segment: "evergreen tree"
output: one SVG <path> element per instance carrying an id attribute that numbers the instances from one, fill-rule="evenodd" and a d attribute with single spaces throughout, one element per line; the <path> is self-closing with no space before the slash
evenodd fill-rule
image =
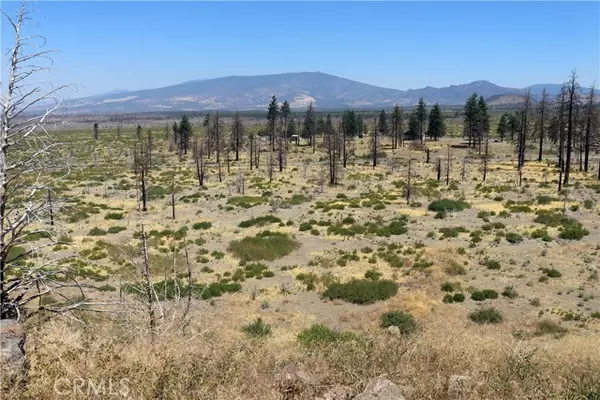
<path id="1" fill-rule="evenodd" d="M 378 133 L 382 136 L 384 136 L 388 134 L 388 128 L 387 117 L 385 112 L 386 111 L 382 109 L 379 115 L 377 129 Z"/>
<path id="2" fill-rule="evenodd" d="M 187 116 L 184 114 L 179 124 L 178 129 L 178 133 L 180 150 L 186 155 L 189 147 L 189 143 L 192 136 L 192 126 Z"/>
<path id="3" fill-rule="evenodd" d="M 172 128 L 173 136 L 173 142 L 177 145 L 179 140 L 178 136 L 178 132 L 179 128 L 177 122 L 173 122 Z"/>
<path id="4" fill-rule="evenodd" d="M 478 106 L 478 98 L 476 92 L 467 99 L 464 109 L 463 128 L 463 133 L 466 138 L 467 136 L 469 148 L 470 147 L 475 145 L 475 137 L 477 116 Z"/>
<path id="5" fill-rule="evenodd" d="M 500 119 L 497 127 L 497 131 L 496 131 L 501 142 L 503 141 L 506 135 L 509 131 L 509 117 L 508 113 L 503 113 Z"/>
<path id="6" fill-rule="evenodd" d="M 142 131 L 142 127 L 138 124 L 136 128 L 136 134 L 137 140 L 141 140 Z"/>
<path id="7" fill-rule="evenodd" d="M 276 124 L 277 118 L 279 114 L 279 108 L 276 96 L 272 96 L 271 101 L 268 106 L 267 120 L 268 122 L 267 127 L 270 141 L 271 149 L 274 150 L 275 134 Z"/>
<path id="8" fill-rule="evenodd" d="M 427 134 L 430 138 L 436 141 L 440 138 L 445 135 L 446 128 L 440 108 L 438 104 L 436 103 L 431 111 L 429 115 L 429 121 L 428 125 Z"/>
<path id="9" fill-rule="evenodd" d="M 420 98 L 416 110 L 416 115 L 419 125 L 419 136 L 422 144 L 424 140 L 425 128 L 425 122 L 427 118 L 427 114 L 426 105 L 423 99 L 424 98 Z"/>
<path id="10" fill-rule="evenodd" d="M 484 139 L 489 133 L 490 119 L 488 112 L 488 108 L 483 96 L 480 96 L 477 103 L 476 120 L 475 127 L 476 133 L 476 137 L 478 144 L 479 148 L 479 152 L 481 155 L 481 149 L 482 143 Z"/>
<path id="11" fill-rule="evenodd" d="M 408 134 L 411 140 L 414 140 L 420 137 L 420 125 L 416 110 L 410 114 L 408 126 Z"/>
<path id="12" fill-rule="evenodd" d="M 309 144 L 311 145 L 315 142 L 316 128 L 316 123 L 315 114 L 312 102 L 308 106 L 305 116 L 303 124 L 302 137 L 305 139 L 309 140 Z"/>

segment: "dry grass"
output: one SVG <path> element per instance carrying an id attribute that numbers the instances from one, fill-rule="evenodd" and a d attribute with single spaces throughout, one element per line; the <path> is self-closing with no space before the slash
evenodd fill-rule
<path id="1" fill-rule="evenodd" d="M 317 379 L 316 387 L 298 394 L 300 398 L 311 399 L 333 385 L 342 384 L 361 390 L 369 379 L 383 375 L 396 382 L 413 385 L 416 390 L 415 398 L 446 399 L 446 379 L 454 373 L 473 376 L 478 384 L 468 399 L 545 399 L 550 398 L 585 399 L 585 393 L 600 390 L 600 349 L 594 336 L 568 335 L 561 339 L 538 338 L 527 341 L 516 339 L 511 332 L 515 327 L 508 324 L 497 326 L 476 326 L 467 322 L 461 315 L 451 314 L 440 316 L 432 315 L 422 332 L 408 339 L 395 338 L 381 331 L 357 341 L 328 344 L 326 348 L 304 348 L 294 340 L 280 341 L 246 339 L 242 333 L 225 335 L 215 330 L 199 331 L 201 324 L 192 324 L 185 334 L 175 330 L 160 330 L 153 345 L 146 332 L 111 320 L 95 321 L 92 328 L 82 328 L 63 321 L 54 321 L 31 331 L 28 346 L 30 370 L 27 386 L 7 391 L 5 399 L 81 399 L 73 392 L 59 397 L 52 389 L 57 378 L 82 378 L 96 381 L 128 379 L 129 397 L 143 399 L 282 399 L 272 376 L 285 364 L 291 362 L 302 363 Z"/>

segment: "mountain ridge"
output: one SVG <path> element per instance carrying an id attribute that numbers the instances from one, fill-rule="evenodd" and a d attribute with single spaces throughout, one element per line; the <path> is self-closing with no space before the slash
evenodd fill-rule
<path id="1" fill-rule="evenodd" d="M 304 109 L 312 102 L 318 109 L 334 109 L 355 108 L 360 109 L 389 108 L 397 104 L 404 106 L 414 106 L 422 96 L 428 104 L 437 103 L 441 105 L 461 105 L 474 91 L 485 98 L 502 95 L 522 95 L 530 88 L 534 96 L 539 96 L 544 85 L 550 94 L 554 94 L 561 85 L 553 84 L 537 84 L 524 88 L 512 88 L 500 86 L 485 80 L 477 80 L 469 83 L 437 88 L 428 85 L 424 88 L 403 90 L 387 88 L 360 82 L 322 72 L 290 72 L 266 75 L 234 75 L 216 78 L 192 80 L 157 88 L 128 91 L 121 90 L 67 101 L 67 108 L 70 113 L 112 113 L 166 111 L 241 110 L 259 110 L 265 108 L 271 96 L 275 95 L 280 101 L 288 100 L 293 109 Z"/>

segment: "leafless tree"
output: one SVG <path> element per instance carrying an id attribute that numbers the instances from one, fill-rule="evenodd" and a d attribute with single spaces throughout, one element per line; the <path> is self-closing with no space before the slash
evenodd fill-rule
<path id="1" fill-rule="evenodd" d="M 595 82 L 591 87 L 586 110 L 586 118 L 585 137 L 584 144 L 585 142 L 584 151 L 585 152 L 584 159 L 584 171 L 588 173 L 589 167 L 589 155 L 591 146 L 593 139 L 593 133 L 594 125 L 593 127 L 594 120 L 597 124 L 597 117 L 595 114 L 594 98 L 595 86 Z"/>
<path id="2" fill-rule="evenodd" d="M 567 86 L 568 86 L 567 97 L 568 95 L 567 111 L 568 115 L 567 120 L 567 130 L 565 163 L 564 170 L 563 185 L 567 185 L 569 182 L 571 162 L 574 127 L 575 124 L 574 113 L 578 100 L 578 90 L 577 77 L 575 71 L 573 71 Z"/>
<path id="3" fill-rule="evenodd" d="M 46 132 L 45 123 L 48 118 L 60 105 L 57 95 L 65 86 L 47 87 L 37 81 L 39 75 L 51 67 L 53 50 L 44 50 L 45 40 L 38 36 L 24 36 L 23 30 L 26 23 L 31 20 L 31 12 L 23 2 L 15 17 L 1 11 L 13 36 L 14 42 L 7 55 L 6 86 L 0 83 L 0 289 L 0 318 L 19 317 L 25 305 L 45 295 L 73 285 L 66 283 L 64 278 L 71 279 L 70 270 L 57 266 L 56 260 L 43 256 L 44 251 L 58 242 L 55 238 L 56 233 L 48 222 L 54 219 L 53 210 L 60 210 L 60 200 L 52 198 L 53 187 L 69 172 L 59 164 L 60 156 L 51 161 L 52 153 L 59 147 Z M 59 307 L 55 304 L 44 304 L 44 309 L 54 311 L 78 306 L 83 301 L 73 302 L 67 301 L 67 306 Z M 30 242 L 31 235 L 44 235 L 48 240 Z M 45 173 L 50 169 L 63 172 L 59 177 Z M 25 262 L 32 254 L 43 254 L 32 262 Z"/>
<path id="4" fill-rule="evenodd" d="M 539 142 L 538 161 L 542 161 L 543 145 L 544 140 L 545 136 L 545 129 L 547 116 L 548 98 L 548 94 L 544 88 L 542 92 L 541 99 L 538 106 L 538 112 L 539 110 L 537 125 L 537 132 L 539 136 Z"/>

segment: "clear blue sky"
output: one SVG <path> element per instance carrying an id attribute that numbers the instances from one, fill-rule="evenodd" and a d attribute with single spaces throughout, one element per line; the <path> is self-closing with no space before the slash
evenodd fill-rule
<path id="1" fill-rule="evenodd" d="M 247 75 L 305 71 L 321 71 L 372 84 L 401 89 L 458 84 L 485 79 L 504 86 L 521 87 L 536 83 L 562 83 L 574 67 L 582 85 L 589 85 L 600 76 L 600 2 L 343 2 L 230 2 L 218 3 L 196 2 L 40 2 L 30 4 L 38 11 L 34 32 L 45 35 L 49 47 L 59 48 L 63 53 L 55 58 L 55 70 L 50 76 L 53 83 L 71 82 L 78 85 L 78 92 L 66 97 L 77 97 L 120 89 L 138 89 L 159 87 L 195 79 L 235 75 Z M 2 46 L 4 51 L 9 44 L 6 26 L 2 25 Z M 2 1 L 2 8 L 9 11 L 17 4 Z"/>

